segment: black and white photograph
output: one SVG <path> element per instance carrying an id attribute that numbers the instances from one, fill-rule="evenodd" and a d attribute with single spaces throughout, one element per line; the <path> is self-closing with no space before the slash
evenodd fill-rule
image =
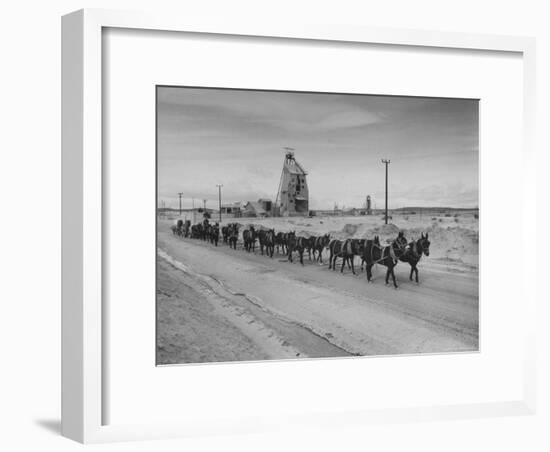
<path id="1" fill-rule="evenodd" d="M 472 352 L 479 351 L 479 100 L 473 99 L 392 96 L 388 95 L 303 92 L 174 86 L 156 86 L 157 240 L 156 287 L 156 365 L 225 362 Z"/>

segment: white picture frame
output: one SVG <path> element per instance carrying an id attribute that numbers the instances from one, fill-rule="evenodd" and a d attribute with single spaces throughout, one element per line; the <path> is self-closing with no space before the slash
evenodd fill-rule
<path id="1" fill-rule="evenodd" d="M 102 160 L 102 29 L 115 28 L 235 35 L 243 37 L 261 37 L 439 48 L 513 52 L 522 55 L 524 88 L 523 161 L 524 180 L 521 194 L 525 209 L 535 210 L 535 170 L 533 141 L 535 89 L 535 42 L 532 38 L 407 30 L 308 25 L 295 26 L 283 24 L 270 27 L 247 23 L 212 24 L 186 21 L 167 16 L 104 10 L 81 10 L 63 17 L 62 28 L 62 178 L 62 263 L 62 432 L 64 436 L 83 443 L 261 431 L 293 426 L 342 425 L 353 423 L 417 421 L 431 419 L 449 419 L 530 414 L 535 411 L 535 288 L 526 288 L 523 301 L 528 332 L 524 340 L 526 350 L 523 397 L 513 400 L 457 405 L 374 410 L 367 407 L 362 411 L 339 412 L 335 411 L 294 417 L 287 420 L 255 418 L 252 413 L 249 419 L 216 419 L 178 424 L 122 425 L 102 425 L 103 405 L 109 396 L 104 389 L 102 367 L 103 357 L 108 351 L 103 340 L 104 328 L 102 311 L 103 235 L 102 211 L 103 199 Z M 535 237 L 534 226 L 525 222 L 524 237 Z"/>

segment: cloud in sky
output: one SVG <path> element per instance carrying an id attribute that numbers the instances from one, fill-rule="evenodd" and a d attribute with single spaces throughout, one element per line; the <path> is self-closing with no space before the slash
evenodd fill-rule
<path id="1" fill-rule="evenodd" d="M 158 91 L 158 197 L 169 205 L 176 206 L 177 192 L 184 192 L 185 206 L 191 205 L 191 198 L 217 200 L 217 183 L 223 184 L 223 198 L 228 201 L 255 200 L 261 197 L 275 198 L 281 171 L 285 146 L 294 147 L 298 161 L 307 169 L 311 208 L 332 208 L 334 203 L 360 207 L 368 193 L 381 207 L 384 195 L 384 169 L 380 158 L 390 158 L 390 207 L 396 208 L 408 205 L 469 207 L 478 205 L 478 104 L 476 100 L 357 95 L 160 87 Z"/>

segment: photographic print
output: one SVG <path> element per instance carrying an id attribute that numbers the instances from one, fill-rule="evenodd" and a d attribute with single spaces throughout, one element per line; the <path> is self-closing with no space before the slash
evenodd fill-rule
<path id="1" fill-rule="evenodd" d="M 156 365 L 223 362 L 463 352 L 479 351 L 479 101 L 467 99 L 166 86 L 156 86 L 157 177 Z"/>

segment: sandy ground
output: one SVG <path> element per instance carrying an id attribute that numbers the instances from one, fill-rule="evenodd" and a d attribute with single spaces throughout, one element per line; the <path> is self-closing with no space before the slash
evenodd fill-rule
<path id="1" fill-rule="evenodd" d="M 375 355 L 471 351 L 478 349 L 478 305 L 477 232 L 463 220 L 462 226 L 452 219 L 445 219 L 448 225 L 436 220 L 428 226 L 432 243 L 431 256 L 420 261 L 420 285 L 408 281 L 409 266 L 400 262 L 395 272 L 401 287 L 397 290 L 384 284 L 384 267 L 374 266 L 374 282 L 368 285 L 364 271 L 355 276 L 347 269 L 343 274 L 307 260 L 304 265 L 287 263 L 284 256 L 275 255 L 273 259 L 244 251 L 240 247 L 235 251 L 222 244 L 218 247 L 197 240 L 174 237 L 170 230 L 171 221 L 160 221 L 158 232 L 158 335 L 157 360 L 159 364 L 358 355 Z M 294 229 L 298 232 L 330 231 L 338 236 L 361 236 L 378 227 L 381 236 L 393 234 L 391 225 L 382 227 L 364 223 L 364 217 L 314 219 L 265 219 L 264 226 L 276 226 L 276 230 Z M 405 229 L 410 237 L 422 225 L 411 223 Z M 477 224 L 472 217 L 471 224 Z"/>

